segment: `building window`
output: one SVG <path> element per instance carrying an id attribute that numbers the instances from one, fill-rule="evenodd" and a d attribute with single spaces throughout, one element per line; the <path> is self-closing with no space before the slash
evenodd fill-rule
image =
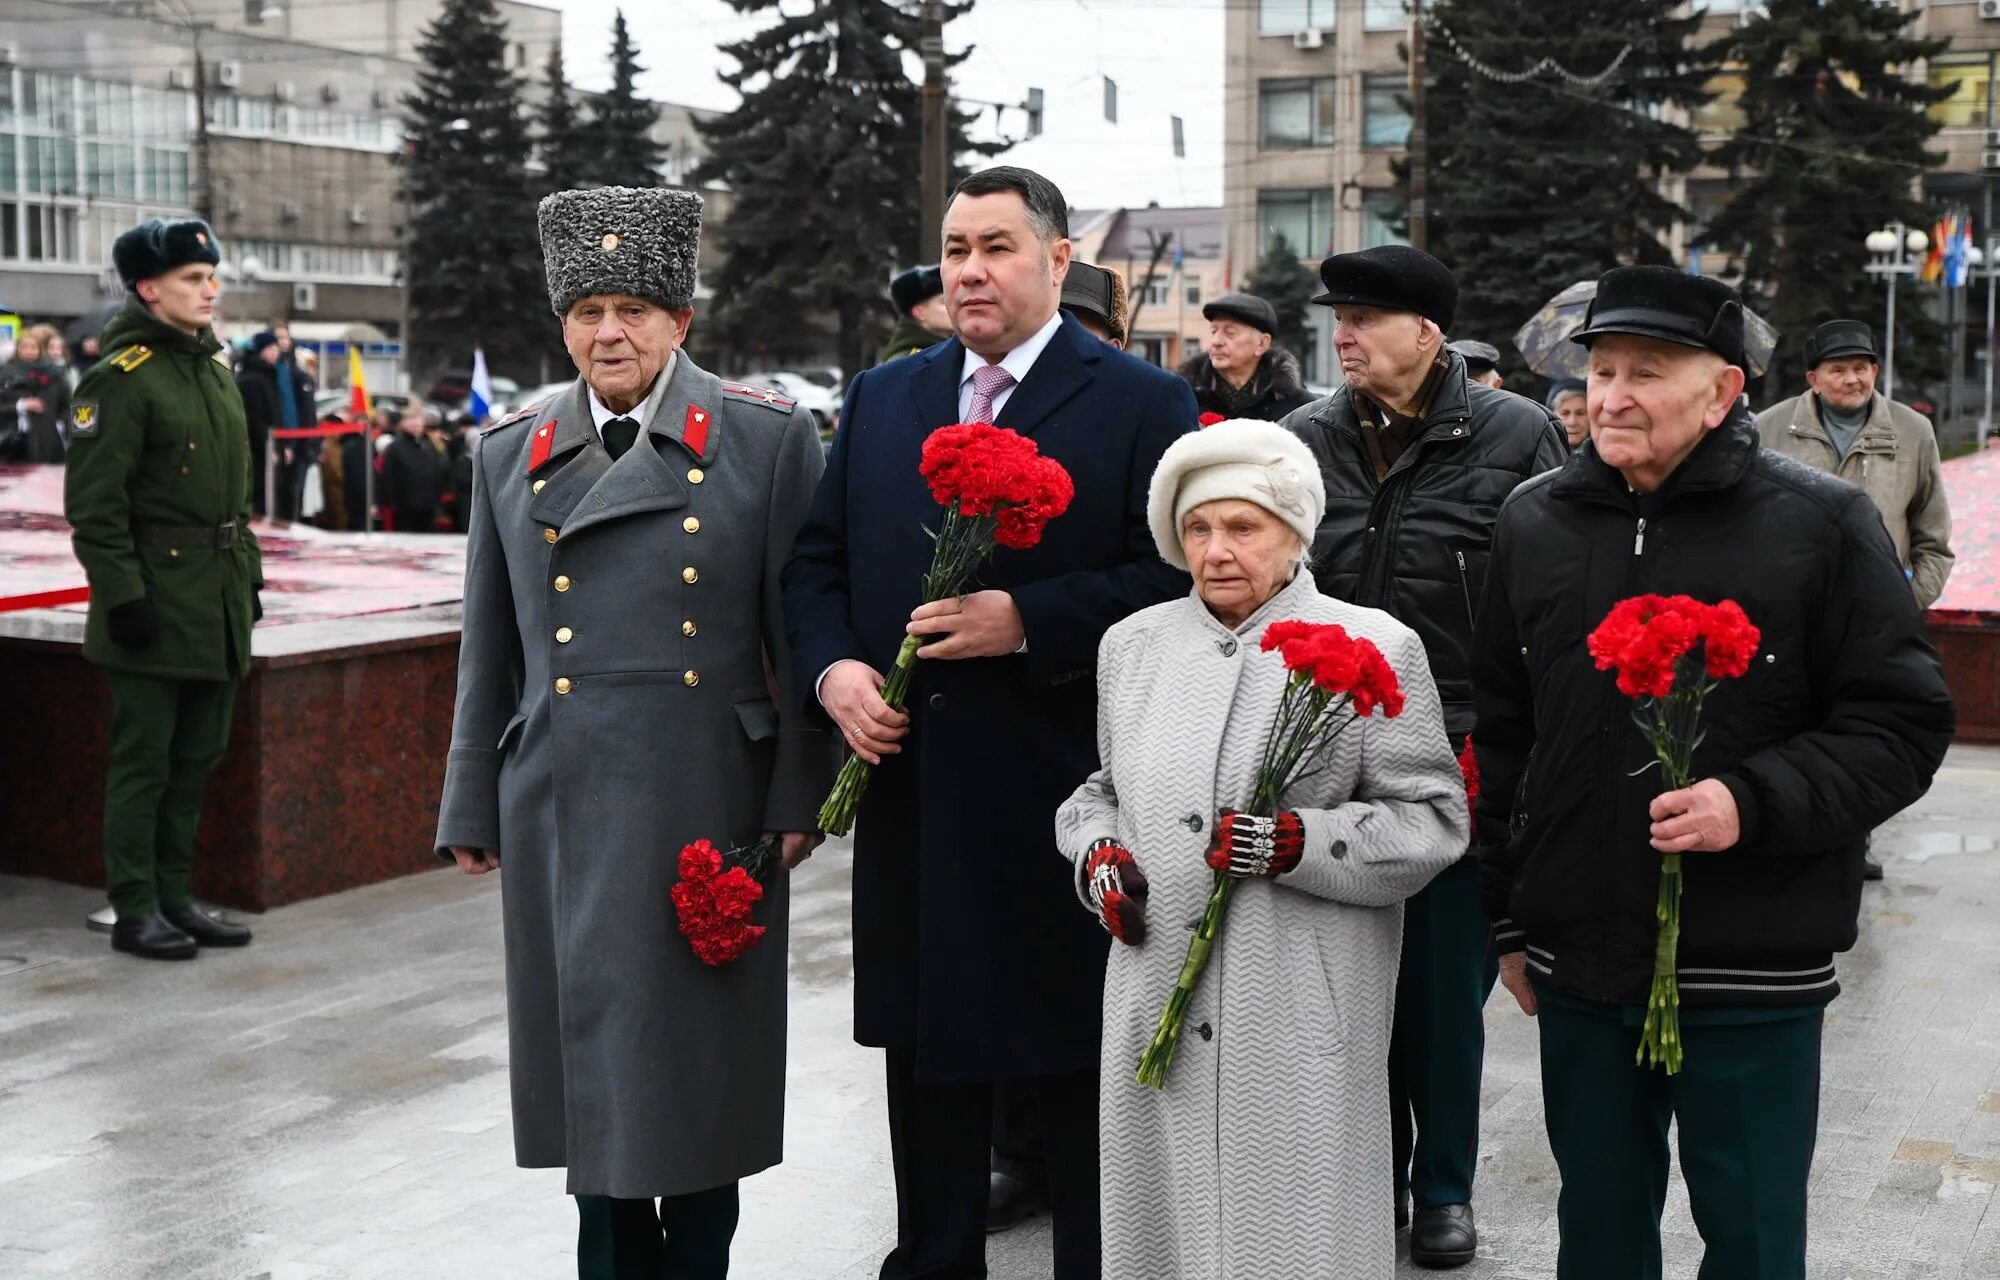
<path id="1" fill-rule="evenodd" d="M 1742 128 L 1746 120 L 1740 100 L 1746 86 L 1745 76 L 1740 69 L 1720 71 L 1709 78 L 1705 87 L 1713 96 L 1710 101 L 1696 109 L 1693 114 L 1694 128 L 1699 133 L 1708 135 L 1733 134 Z"/>
<path id="2" fill-rule="evenodd" d="M 1991 122 L 1992 69 L 1990 55 L 1981 53 L 1973 56 L 1940 57 L 1931 61 L 1928 73 L 1929 87 L 1939 91 L 1950 89 L 1950 96 L 1930 106 L 1931 117 L 1942 126 L 1985 126 Z"/>
<path id="3" fill-rule="evenodd" d="M 16 173 L 16 139 L 11 133 L 0 133 L 0 193 L 15 193 L 17 184 Z"/>
<path id="4" fill-rule="evenodd" d="M 1201 304 L 1202 298 L 1202 291 L 1200 283 L 1190 283 L 1185 286 L 1185 303 L 1190 306 L 1197 306 Z"/>
<path id="5" fill-rule="evenodd" d="M 1335 102 L 1337 82 L 1332 76 L 1310 80 L 1265 81 L 1260 83 L 1260 149 L 1281 150 L 1333 146 L 1335 142 Z"/>
<path id="6" fill-rule="evenodd" d="M 1365 31 L 1395 30 L 1405 28 L 1408 23 L 1408 15 L 1404 0 L 1365 0 L 1363 13 Z"/>
<path id="7" fill-rule="evenodd" d="M 1269 36 L 1289 35 L 1306 30 L 1331 31 L 1335 26 L 1336 0 L 1259 0 L 1259 34 Z"/>
<path id="8" fill-rule="evenodd" d="M 1333 251 L 1333 192 L 1326 190 L 1309 191 L 1266 191 L 1259 194 L 1260 254 L 1268 252 L 1282 239 L 1293 252 L 1302 258 L 1320 258 Z"/>
<path id="9" fill-rule="evenodd" d="M 1408 90 L 1405 78 L 1397 75 L 1371 75 L 1364 78 L 1362 146 L 1373 149 L 1400 148 L 1406 146 L 1412 125 L 1407 96 Z"/>
<path id="10" fill-rule="evenodd" d="M 1362 245 L 1364 249 L 1393 244 L 1406 244 L 1406 203 L 1403 197 L 1395 192 L 1375 190 L 1365 192 L 1362 201 Z"/>

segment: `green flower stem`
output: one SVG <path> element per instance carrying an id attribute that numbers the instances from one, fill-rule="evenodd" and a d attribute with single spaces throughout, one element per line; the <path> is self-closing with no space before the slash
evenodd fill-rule
<path id="1" fill-rule="evenodd" d="M 844 836 L 850 830 L 869 781 L 871 766 L 858 755 L 849 757 L 843 765 L 832 790 L 823 805 L 816 820 L 819 829 L 829 835 Z M 882 691 L 883 700 L 891 708 L 900 709 L 904 706 L 922 637 L 911 635 L 903 640 Z"/>
<path id="2" fill-rule="evenodd" d="M 1642 1066 L 1663 1068 L 1669 1076 L 1679 1071 L 1685 1059 L 1678 1015 L 1680 1000 L 1677 977 L 1677 955 L 1681 929 L 1681 903 L 1684 875 L 1681 854 L 1663 854 L 1656 912 L 1658 926 L 1653 977 L 1636 1062 Z M 1676 675 L 1675 689 L 1665 698 L 1650 700 L 1636 716 L 1648 735 L 1668 791 L 1684 789 L 1693 782 L 1693 754 L 1701 739 L 1700 719 L 1704 698 L 1716 685 L 1705 677 L 1691 657 Z"/>

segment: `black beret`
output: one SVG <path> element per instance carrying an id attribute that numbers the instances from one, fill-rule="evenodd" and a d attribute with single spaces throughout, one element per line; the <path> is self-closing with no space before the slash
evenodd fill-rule
<path id="1" fill-rule="evenodd" d="M 265 329 L 257 332 L 249 339 L 248 348 L 253 354 L 260 354 L 266 347 L 279 345 L 279 339 L 273 330 Z"/>
<path id="2" fill-rule="evenodd" d="M 1112 284 L 1109 271 L 1094 264 L 1072 259 L 1061 291 L 1060 304 L 1062 308 L 1083 313 L 1095 321 L 1107 332 L 1118 337 Z"/>
<path id="3" fill-rule="evenodd" d="M 1321 263 L 1320 276 L 1327 291 L 1311 299 L 1315 304 L 1368 306 L 1413 312 L 1431 320 L 1442 329 L 1451 328 L 1459 292 L 1454 276 L 1442 262 L 1427 253 L 1405 245 L 1386 245 L 1355 252 L 1330 256 Z"/>
<path id="4" fill-rule="evenodd" d="M 1449 349 L 1457 353 L 1465 360 L 1469 373 L 1476 374 L 1497 368 L 1501 357 L 1498 349 L 1488 343 L 1471 339 L 1459 339 L 1448 344 Z"/>
<path id="5" fill-rule="evenodd" d="M 1848 356 L 1865 356 L 1879 364 L 1880 360 L 1871 326 L 1862 321 L 1844 319 L 1827 322 L 1815 328 L 1805 343 L 1806 366 L 1813 369 L 1826 360 Z"/>
<path id="6" fill-rule="evenodd" d="M 200 262 L 218 266 L 221 260 L 219 241 L 206 222 L 196 219 L 168 221 L 154 217 L 120 234 L 114 242 L 112 255 L 115 267 L 125 287 L 130 291 L 141 281 L 158 277 L 187 264 Z"/>
<path id="7" fill-rule="evenodd" d="M 890 283 L 891 298 L 899 315 L 907 314 L 910 309 L 943 292 L 943 286 L 940 267 L 936 265 L 912 267 L 895 276 Z"/>
<path id="8" fill-rule="evenodd" d="M 1596 337 L 1607 334 L 1632 334 L 1717 352 L 1729 363 L 1746 369 L 1743 310 L 1737 291 L 1717 280 L 1693 275 L 1671 266 L 1631 266 L 1612 269 L 1601 276 L 1582 329 L 1572 335 L 1572 341 L 1588 347 Z"/>
<path id="9" fill-rule="evenodd" d="M 1267 334 L 1275 334 L 1279 322 L 1274 306 L 1264 299 L 1247 293 L 1231 292 L 1214 298 L 1202 307 L 1203 318 L 1214 322 L 1219 316 L 1235 319 L 1249 324 Z"/>

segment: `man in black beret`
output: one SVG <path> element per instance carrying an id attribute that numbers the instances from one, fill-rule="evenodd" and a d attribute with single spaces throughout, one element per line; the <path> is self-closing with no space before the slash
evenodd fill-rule
<path id="1" fill-rule="evenodd" d="M 1566 452 L 1560 430 L 1544 407 L 1514 394 L 1467 381 L 1465 358 L 1446 347 L 1443 334 L 1454 318 L 1458 286 L 1443 262 L 1399 244 L 1328 257 L 1320 273 L 1327 290 L 1314 301 L 1334 308 L 1334 340 L 1347 386 L 1285 419 L 1284 425 L 1306 439 L 1321 467 L 1328 502 L 1313 550 L 1315 575 L 1322 592 L 1396 615 L 1422 638 L 1443 703 L 1453 752 L 1461 751 L 1473 723 L 1468 661 L 1475 611 L 1483 589 L 1495 513 L 1515 485 L 1560 463 Z M 1478 1241 L 1470 1202 L 1476 1157 L 1483 1046 L 1482 1009 L 1496 977 L 1489 930 L 1479 906 L 1477 868 L 1461 860 L 1408 902 L 1389 1060 L 1398 1221 L 1414 1199 L 1410 1254 L 1421 1266 L 1456 1267 L 1472 1260 Z"/>
<path id="2" fill-rule="evenodd" d="M 941 269 L 934 265 L 910 267 L 892 279 L 890 293 L 898 322 L 878 355 L 878 365 L 921 351 L 952 335 L 952 328 L 944 297 Z"/>
<path id="3" fill-rule="evenodd" d="M 1505 501 L 1494 538 L 1472 663 L 1480 785 L 1474 813 L 1484 901 L 1502 957 L 1502 981 L 1526 1013 L 1538 1016 L 1545 1125 L 1560 1172 L 1558 1276 L 1624 1280 L 1661 1275 L 1660 1229 L 1673 1125 L 1704 1256 L 1701 1275 L 1805 1280 L 1808 1177 L 1815 1143 L 1823 1010 L 1839 990 L 1833 956 L 1855 944 L 1866 833 L 1925 793 L 1951 739 L 1954 713 L 1912 592 L 1878 514 L 1861 491 L 1764 448 L 1743 398 L 1743 309 L 1731 288 L 1662 266 L 1617 268 L 1603 276 L 1578 341 L 1587 346 L 1590 437 L 1557 471 L 1535 478 Z M 1611 671 L 1599 670 L 1588 639 L 1617 601 L 1647 593 L 1737 603 L 1760 633 L 1745 675 L 1719 680 L 1703 701 L 1691 787 L 1663 792 L 1652 745 Z M 1659 949 L 1662 854 L 1682 855 L 1677 942 L 1667 950 L 1676 976 L 1679 1061 L 1655 1065 L 1640 1053 Z"/>
<path id="4" fill-rule="evenodd" d="M 114 264 L 131 296 L 102 332 L 104 358 L 84 375 L 71 406 L 64 508 L 91 593 L 83 656 L 106 670 L 111 702 L 103 839 L 109 897 L 116 914 L 113 949 L 152 959 L 191 959 L 199 948 L 248 944 L 249 929 L 211 916 L 191 900 L 192 861 L 205 784 L 226 749 L 235 693 L 250 664 L 250 638 L 262 580 L 259 548 L 252 532 L 249 445 L 242 400 L 216 355 L 222 348 L 212 329 L 220 246 L 205 222 L 151 220 L 121 234 L 113 245 Z"/>
<path id="5" fill-rule="evenodd" d="M 1275 422 L 1312 401 L 1312 395 L 1305 389 L 1298 360 L 1290 351 L 1272 344 L 1279 324 L 1275 309 L 1267 300 L 1247 293 L 1233 292 L 1217 296 L 1203 306 L 1203 316 L 1211 326 L 1203 348 L 1184 362 L 1179 371 L 1194 390 L 1200 412 L 1230 418 L 1252 418 Z"/>
<path id="6" fill-rule="evenodd" d="M 1466 374 L 1469 380 L 1496 389 L 1503 386 L 1503 380 L 1498 370 L 1500 351 L 1490 344 L 1472 339 L 1461 339 L 1448 344 L 1450 349 L 1463 357 L 1466 367 Z"/>

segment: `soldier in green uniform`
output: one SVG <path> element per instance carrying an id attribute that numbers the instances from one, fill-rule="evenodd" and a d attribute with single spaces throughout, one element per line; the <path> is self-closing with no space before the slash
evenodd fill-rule
<path id="1" fill-rule="evenodd" d="M 882 364 L 926 349 L 952 336 L 952 326 L 945 303 L 940 266 L 934 265 L 910 267 L 891 280 L 890 293 L 897 317 L 897 324 L 878 356 L 877 364 Z"/>
<path id="2" fill-rule="evenodd" d="M 251 626 L 260 613 L 261 561 L 250 521 L 250 462 L 242 400 L 226 369 L 213 358 L 221 347 L 212 329 L 220 245 L 205 222 L 150 220 L 124 233 L 113 244 L 114 263 L 131 297 L 101 336 L 106 357 L 85 375 L 71 404 L 65 510 L 91 591 L 84 657 L 106 669 L 111 696 L 110 752 L 103 835 L 115 949 L 154 959 L 190 959 L 200 946 L 242 946 L 251 940 L 247 927 L 216 919 L 193 904 L 190 888 L 193 849 L 206 781 L 225 750 L 236 687 L 249 667 Z"/>

